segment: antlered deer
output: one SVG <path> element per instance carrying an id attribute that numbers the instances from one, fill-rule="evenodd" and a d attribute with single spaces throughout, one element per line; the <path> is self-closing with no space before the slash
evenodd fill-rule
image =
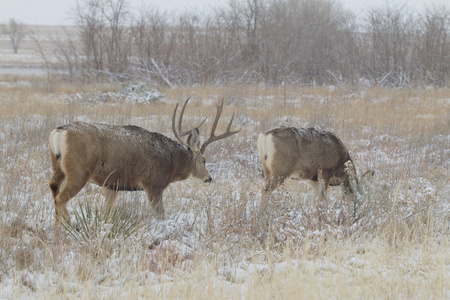
<path id="1" fill-rule="evenodd" d="M 210 137 L 200 146 L 199 128 L 204 121 L 194 129 L 182 132 L 181 125 L 188 98 L 185 102 L 181 111 L 176 129 L 175 122 L 178 103 L 175 107 L 172 118 L 172 130 L 178 142 L 173 140 L 162 134 L 148 131 L 140 127 L 130 125 L 120 126 L 94 123 L 76 122 L 59 127 L 52 131 L 49 139 L 53 172 L 49 185 L 52 191 L 57 215 L 61 214 L 68 220 L 69 214 L 66 208 L 66 203 L 73 197 L 89 182 L 105 187 L 107 192 L 107 206 L 111 206 L 115 199 L 118 191 L 128 191 L 145 190 L 151 205 L 161 219 L 165 216 L 162 200 L 163 191 L 170 183 L 183 180 L 191 176 L 198 178 L 206 182 L 211 182 L 212 178 L 206 167 L 204 153 L 208 145 L 237 133 L 239 131 L 230 131 L 234 116 L 232 116 L 225 133 L 216 136 L 215 131 L 223 109 L 223 100 L 217 107 L 217 112 L 212 127 Z M 187 135 L 187 144 L 181 138 Z"/>
<path id="2" fill-rule="evenodd" d="M 258 138 L 258 151 L 265 175 L 265 185 L 263 191 L 261 206 L 261 212 L 265 211 L 268 198 L 273 190 L 283 183 L 285 179 L 290 178 L 302 180 L 308 180 L 315 190 L 319 197 L 326 198 L 326 190 L 328 186 L 332 186 L 343 185 L 344 189 L 347 194 L 353 194 L 354 192 L 350 186 L 348 176 L 344 171 L 345 167 L 344 164 L 348 161 L 352 162 L 348 151 L 342 141 L 333 133 L 312 128 L 279 127 L 272 129 L 260 134 Z"/>

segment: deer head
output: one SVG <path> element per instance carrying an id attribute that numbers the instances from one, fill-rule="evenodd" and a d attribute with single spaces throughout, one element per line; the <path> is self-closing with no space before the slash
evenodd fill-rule
<path id="1" fill-rule="evenodd" d="M 223 98 L 218 106 L 217 104 L 217 112 L 211 129 L 210 136 L 201 146 L 200 141 L 199 129 L 206 120 L 206 118 L 196 127 L 186 131 L 182 131 L 182 121 L 186 106 L 190 99 L 189 97 L 184 103 L 179 116 L 177 125 L 175 123 L 177 110 L 178 108 L 178 103 L 176 106 L 172 118 L 172 130 L 175 136 L 180 143 L 188 147 L 192 150 L 194 164 L 192 174 L 192 176 L 211 183 L 212 179 L 206 167 L 206 159 L 204 155 L 207 146 L 212 143 L 228 137 L 239 132 L 241 130 L 231 131 L 232 123 L 234 119 L 234 111 L 226 130 L 223 134 L 216 136 L 215 132 L 223 110 Z M 187 135 L 188 137 L 186 143 L 182 138 Z"/>

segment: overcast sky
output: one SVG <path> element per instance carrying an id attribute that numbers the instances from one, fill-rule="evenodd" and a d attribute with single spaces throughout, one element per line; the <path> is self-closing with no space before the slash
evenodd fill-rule
<path id="1" fill-rule="evenodd" d="M 12 18 L 28 25 L 68 25 L 72 24 L 70 17 L 70 9 L 75 6 L 77 0 L 0 0 L 0 23 L 6 23 Z M 450 8 L 450 1 L 438 0 L 336 0 L 344 5 L 345 8 L 358 12 L 363 12 L 370 8 L 379 7 L 387 3 L 394 5 L 401 5 L 406 3 L 409 8 L 415 10 L 421 10 L 427 6 L 445 3 L 446 6 Z M 178 11 L 190 8 L 207 8 L 213 4 L 214 6 L 227 4 L 230 0 L 133 0 L 127 0 L 133 7 L 138 8 L 144 3 L 146 6 L 155 7 L 161 10 L 178 10 Z"/>

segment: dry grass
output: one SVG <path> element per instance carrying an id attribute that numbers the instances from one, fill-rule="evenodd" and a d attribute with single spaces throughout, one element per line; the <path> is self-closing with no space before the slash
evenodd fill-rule
<path id="1" fill-rule="evenodd" d="M 239 86 L 209 87 L 181 87 L 163 91 L 167 101 L 146 104 L 99 98 L 101 92 L 118 92 L 122 87 L 110 85 L 74 86 L 55 81 L 50 89 L 37 79 L 28 79 L 27 84 L 17 84 L 17 78 L 0 78 L 0 100 L 0 231 L 0 298 L 54 297 L 77 298 L 150 298 L 154 297 L 198 299 L 263 298 L 303 299 L 310 298 L 433 298 L 444 299 L 450 296 L 449 205 L 449 140 L 450 90 L 410 90 L 372 89 Z M 73 240 L 61 227 L 55 226 L 53 201 L 47 183 L 51 174 L 47 141 L 50 131 L 56 126 L 77 120 L 136 125 L 171 136 L 170 119 L 175 104 L 189 96 L 193 98 L 186 114 L 186 125 L 195 124 L 201 116 L 213 116 L 216 102 L 222 97 L 226 99 L 225 120 L 236 112 L 236 125 L 242 128 L 237 136 L 212 145 L 206 154 L 215 183 L 208 185 L 189 180 L 169 186 L 163 197 L 168 218 L 165 222 L 154 220 L 144 193 L 124 193 L 119 204 L 131 212 L 137 212 L 148 225 L 120 243 L 93 244 L 95 239 L 84 242 Z M 262 228 L 256 219 L 263 180 L 256 154 L 256 139 L 259 132 L 278 125 L 313 126 L 332 131 L 342 138 L 350 150 L 359 173 L 370 168 L 376 171 L 373 183 L 368 183 L 359 221 L 354 224 L 352 204 L 339 201 L 341 192 L 334 188 L 324 211 L 318 210 L 317 199 L 308 186 L 291 180 L 272 195 L 266 227 Z M 68 205 L 79 211 L 78 203 L 89 203 L 100 210 L 104 200 L 99 188 L 88 184 Z M 202 134 L 206 135 L 209 124 L 205 125 Z"/>

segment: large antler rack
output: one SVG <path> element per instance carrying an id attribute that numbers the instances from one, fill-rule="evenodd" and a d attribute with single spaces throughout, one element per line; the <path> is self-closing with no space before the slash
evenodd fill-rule
<path id="1" fill-rule="evenodd" d="M 211 129 L 210 137 L 204 143 L 201 148 L 200 152 L 203 154 L 205 151 L 208 145 L 214 142 L 228 137 L 239 132 L 241 130 L 234 131 L 230 131 L 234 117 L 234 111 L 233 113 L 229 123 L 227 127 L 226 132 L 220 135 L 216 136 L 215 133 L 216 128 L 223 110 L 223 104 L 224 100 L 222 98 L 221 104 L 217 105 L 217 109 L 216 116 Z"/>
<path id="2" fill-rule="evenodd" d="M 172 118 L 172 130 L 174 134 L 177 139 L 181 144 L 186 145 L 182 138 L 183 137 L 189 134 L 192 130 L 200 128 L 200 127 L 206 120 L 206 118 L 196 127 L 192 129 L 183 132 L 181 129 L 183 115 L 187 104 L 190 99 L 190 98 L 191 97 L 187 98 L 181 110 L 180 115 L 178 120 L 177 129 L 175 125 L 176 114 L 178 106 L 178 102 L 176 105 Z"/>

